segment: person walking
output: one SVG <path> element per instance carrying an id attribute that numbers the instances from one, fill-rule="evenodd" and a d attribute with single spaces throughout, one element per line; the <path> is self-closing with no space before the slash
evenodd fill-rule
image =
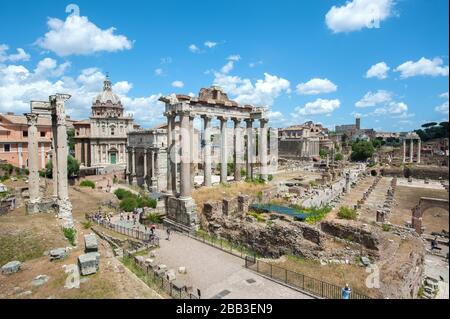
<path id="1" fill-rule="evenodd" d="M 167 235 L 167 236 L 166 240 L 170 240 L 170 236 L 171 230 L 169 226 L 166 231 Z"/>
<path id="2" fill-rule="evenodd" d="M 342 287 L 342 295 L 343 299 L 350 299 L 350 295 L 352 291 L 350 287 L 349 286 L 348 282 L 343 289 Z"/>

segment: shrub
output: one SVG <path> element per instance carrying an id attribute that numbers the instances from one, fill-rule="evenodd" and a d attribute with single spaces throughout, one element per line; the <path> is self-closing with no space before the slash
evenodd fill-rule
<path id="1" fill-rule="evenodd" d="M 249 210 L 248 215 L 255 217 L 258 222 L 265 222 L 266 220 L 261 213 L 259 213 L 254 211 L 250 211 Z"/>
<path id="2" fill-rule="evenodd" d="M 344 219 L 351 220 L 355 220 L 357 216 L 357 214 L 356 210 L 348 207 L 347 207 L 344 206 L 339 209 L 338 214 L 337 214 L 339 218 Z"/>
<path id="3" fill-rule="evenodd" d="M 124 200 L 122 199 L 127 198 L 135 196 L 134 194 L 127 190 L 120 188 L 116 190 L 115 189 L 114 193 L 117 197 L 120 200 Z"/>
<path id="4" fill-rule="evenodd" d="M 69 242 L 72 246 L 75 246 L 76 232 L 77 231 L 73 228 L 63 228 L 63 232 L 65 237 Z"/>
<path id="5" fill-rule="evenodd" d="M 137 201 L 135 197 L 128 197 L 126 198 L 125 198 L 121 201 L 120 206 L 121 209 L 126 212 L 132 212 L 136 207 L 137 209 Z"/>
<path id="6" fill-rule="evenodd" d="M 383 224 L 382 226 L 382 230 L 386 232 L 389 232 L 391 229 L 392 228 L 390 224 Z"/>
<path id="7" fill-rule="evenodd" d="M 93 189 L 95 189 L 95 183 L 89 180 L 84 180 L 80 183 L 80 187 L 89 187 Z"/>
<path id="8" fill-rule="evenodd" d="M 330 206 L 326 206 L 319 208 L 315 207 L 307 208 L 300 208 L 299 211 L 309 213 L 308 217 L 306 217 L 305 222 L 311 224 L 317 223 L 318 222 L 322 220 L 332 209 Z"/>
<path id="9" fill-rule="evenodd" d="M 146 221 L 150 222 L 151 223 L 161 224 L 163 220 L 163 218 L 157 214 L 155 213 L 151 213 L 146 217 Z"/>
<path id="10" fill-rule="evenodd" d="M 146 197 L 140 197 L 140 196 L 136 198 L 137 206 L 140 208 L 147 207 L 156 208 L 157 203 L 155 199 L 150 198 Z"/>
<path id="11" fill-rule="evenodd" d="M 270 174 L 268 176 L 268 181 L 272 181 L 273 180 L 273 176 L 274 175 Z"/>

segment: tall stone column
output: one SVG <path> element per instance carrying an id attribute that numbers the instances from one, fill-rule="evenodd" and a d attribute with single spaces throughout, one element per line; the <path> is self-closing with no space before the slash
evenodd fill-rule
<path id="1" fill-rule="evenodd" d="M 130 159 L 128 147 L 126 147 L 125 150 L 126 167 L 125 178 L 129 180 L 130 168 Z"/>
<path id="2" fill-rule="evenodd" d="M 406 139 L 403 139 L 403 161 L 401 162 L 405 163 L 406 161 Z"/>
<path id="3" fill-rule="evenodd" d="M 260 172 L 261 178 L 266 182 L 268 181 L 268 177 L 267 160 L 268 156 L 267 143 L 267 126 L 268 120 L 266 119 L 260 119 L 260 127 L 259 146 L 260 168 L 261 166 Z"/>
<path id="4" fill-rule="evenodd" d="M 151 150 L 151 192 L 155 192 L 158 191 L 156 174 L 155 173 L 155 151 L 153 150 Z"/>
<path id="5" fill-rule="evenodd" d="M 246 119 L 245 122 L 246 122 L 247 134 L 247 151 L 246 168 L 247 178 L 252 179 L 253 179 L 253 154 L 254 156 L 253 147 L 254 138 L 253 129 L 253 119 Z"/>
<path id="6" fill-rule="evenodd" d="M 39 213 L 39 208 L 38 206 L 40 201 L 39 190 L 39 184 L 38 149 L 38 132 L 37 128 L 38 114 L 32 113 L 28 113 L 24 115 L 26 115 L 28 127 L 28 162 L 29 176 L 28 180 L 29 190 L 29 200 L 27 204 L 27 209 L 28 213 Z"/>
<path id="7" fill-rule="evenodd" d="M 241 179 L 241 161 L 242 155 L 241 148 L 243 143 L 241 134 L 240 123 L 240 119 L 234 118 L 233 117 L 234 127 L 234 154 L 233 158 L 234 162 L 234 180 L 236 181 L 240 181 Z"/>
<path id="8" fill-rule="evenodd" d="M 147 172 L 147 149 L 144 149 L 144 181 L 143 186 L 147 191 L 148 187 L 147 180 L 148 179 Z"/>
<path id="9" fill-rule="evenodd" d="M 219 121 L 220 119 L 221 139 L 221 167 L 220 182 L 225 184 L 226 183 L 227 183 L 227 159 L 228 153 L 227 146 L 227 120 L 229 119 L 220 116 Z"/>
<path id="10" fill-rule="evenodd" d="M 168 193 L 172 193 L 175 195 L 173 192 L 172 179 L 172 159 L 171 159 L 173 147 L 173 132 L 174 128 L 172 125 L 172 119 L 173 115 L 171 113 L 167 112 L 166 111 L 165 115 L 167 118 L 167 191 Z"/>
<path id="11" fill-rule="evenodd" d="M 190 155 L 191 151 L 190 138 L 190 116 L 189 112 L 181 112 L 180 116 L 181 118 L 181 157 L 180 180 L 180 192 L 181 198 L 191 198 L 191 165 L 190 161 L 191 157 Z"/>
<path id="12" fill-rule="evenodd" d="M 58 163 L 57 144 L 58 144 L 57 139 L 57 120 L 56 115 L 52 115 L 52 169 L 53 191 L 53 198 L 56 203 L 58 199 L 58 171 L 57 167 Z"/>
<path id="13" fill-rule="evenodd" d="M 193 190 L 194 186 L 194 180 L 196 173 L 196 163 L 195 140 L 195 136 L 194 125 L 193 120 L 194 122 L 194 116 L 190 116 L 189 119 L 189 124 L 190 144 L 190 159 L 191 179 L 191 187 Z"/>
<path id="14" fill-rule="evenodd" d="M 418 143 L 418 148 L 417 159 L 417 163 L 420 164 L 421 162 L 421 141 L 419 138 Z"/>
<path id="15" fill-rule="evenodd" d="M 414 140 L 412 139 L 410 139 L 410 163 L 413 163 L 413 159 L 414 145 Z"/>
<path id="16" fill-rule="evenodd" d="M 204 162 L 203 166 L 204 176 L 204 186 L 209 187 L 212 185 L 211 176 L 211 117 L 207 116 L 203 116 L 204 124 L 204 137 L 205 141 L 204 150 Z"/>
<path id="17" fill-rule="evenodd" d="M 137 184 L 136 173 L 136 168 L 135 153 L 135 149 L 133 146 L 131 150 L 132 154 L 132 170 L 131 174 L 132 178 L 132 184 L 135 185 Z"/>
<path id="18" fill-rule="evenodd" d="M 68 186 L 68 177 L 67 160 L 68 154 L 66 117 L 64 107 L 64 101 L 70 98 L 70 95 L 57 95 L 53 97 L 56 106 L 57 126 L 57 164 L 58 200 L 59 212 L 58 217 L 64 221 L 64 227 L 73 228 L 72 207 L 69 197 Z"/>

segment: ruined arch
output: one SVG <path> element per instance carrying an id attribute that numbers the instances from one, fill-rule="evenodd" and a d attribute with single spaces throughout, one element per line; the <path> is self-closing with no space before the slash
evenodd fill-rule
<path id="1" fill-rule="evenodd" d="M 432 198 L 426 197 L 422 197 L 419 202 L 419 203 L 412 211 L 412 226 L 418 234 L 422 234 L 422 217 L 424 212 L 429 208 L 438 207 L 449 211 L 449 200 L 445 199 Z"/>

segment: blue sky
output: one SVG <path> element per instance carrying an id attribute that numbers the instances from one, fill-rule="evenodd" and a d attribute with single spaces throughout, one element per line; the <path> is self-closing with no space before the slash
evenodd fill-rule
<path id="1" fill-rule="evenodd" d="M 127 112 L 133 113 L 137 121 L 146 128 L 163 122 L 163 107 L 157 100 L 159 96 L 174 93 L 197 93 L 201 87 L 219 84 L 237 101 L 268 107 L 272 126 L 280 127 L 312 120 L 331 128 L 338 124 L 352 123 L 356 115 L 362 116 L 362 127 L 386 131 L 404 131 L 416 128 L 428 121 L 442 121 L 448 119 L 448 4 L 448 0 L 346 0 L 213 1 L 75 1 L 80 13 L 65 11 L 70 2 L 60 1 L 0 1 L 0 112 L 14 111 L 18 113 L 27 112 L 29 99 L 43 99 L 51 93 L 64 91 L 74 95 L 68 105 L 68 113 L 79 120 L 88 117 L 92 99 L 101 88 L 104 75 L 109 72 L 115 89 L 121 96 Z"/>

